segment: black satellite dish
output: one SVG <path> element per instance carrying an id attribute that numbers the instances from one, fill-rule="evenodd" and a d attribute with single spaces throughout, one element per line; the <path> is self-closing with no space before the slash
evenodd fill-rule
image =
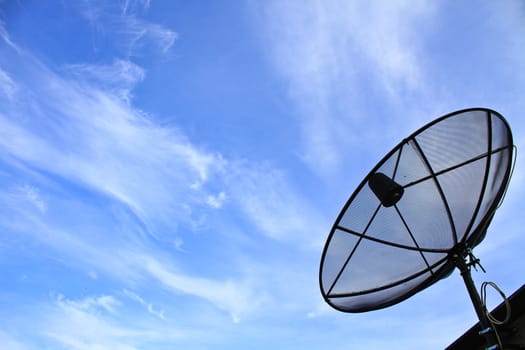
<path id="1" fill-rule="evenodd" d="M 485 311 L 470 274 L 470 267 L 479 261 L 471 254 L 471 249 L 482 241 L 496 209 L 503 197 L 510 178 L 513 161 L 513 142 L 510 127 L 502 115 L 490 109 L 474 108 L 454 112 L 439 118 L 422 127 L 393 148 L 369 173 L 350 197 L 332 227 L 322 254 L 319 277 L 321 292 L 326 302 L 337 310 L 348 312 L 363 312 L 387 307 L 402 301 L 449 275 L 456 266 L 460 270 L 483 327 L 490 327 Z"/>

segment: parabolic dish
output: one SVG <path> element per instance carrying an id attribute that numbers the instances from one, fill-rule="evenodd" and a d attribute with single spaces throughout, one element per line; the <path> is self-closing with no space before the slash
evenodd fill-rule
<path id="1" fill-rule="evenodd" d="M 322 254 L 319 277 L 322 294 L 327 303 L 340 311 L 351 312 L 363 312 L 387 307 L 404 300 L 450 274 L 455 267 L 452 256 L 475 246 L 483 239 L 488 225 L 505 192 L 511 172 L 513 153 L 512 135 L 508 123 L 498 112 L 483 108 L 474 108 L 455 112 L 436 119 L 412 134 L 390 151 L 363 180 L 344 206 L 330 232 Z M 385 199 L 376 193 L 386 186 L 396 194 Z"/>

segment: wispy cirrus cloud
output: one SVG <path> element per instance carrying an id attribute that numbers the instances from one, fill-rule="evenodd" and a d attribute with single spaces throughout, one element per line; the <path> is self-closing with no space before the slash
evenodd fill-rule
<path id="1" fill-rule="evenodd" d="M 248 172 L 240 166 L 225 161 L 221 156 L 203 153 L 177 132 L 159 128 L 108 91 L 96 89 L 88 84 L 70 82 L 44 70 L 39 78 L 53 86 L 52 93 L 36 94 L 46 101 L 30 100 L 34 109 L 41 112 L 29 124 L 19 123 L 7 109 L 0 119 L 3 137 L 2 148 L 4 154 L 42 170 L 104 194 L 129 207 L 151 228 L 150 222 L 164 221 L 174 227 L 177 219 L 185 221 L 176 211 L 184 205 L 209 207 L 218 211 L 230 191 L 233 201 L 242 207 L 263 233 L 271 237 L 290 241 L 302 234 L 308 225 L 291 203 L 285 203 L 295 196 L 282 177 L 270 174 L 262 175 L 270 169 Z M 90 228 L 77 225 L 75 232 L 69 232 L 60 221 L 50 220 L 40 208 L 48 208 L 51 216 L 54 212 L 56 204 L 51 198 L 45 205 L 39 194 L 40 190 L 35 185 L 14 191 L 16 195 L 4 198 L 10 222 L 1 221 L 3 228 L 26 233 L 72 265 L 90 271 L 94 270 L 128 283 L 151 279 L 171 292 L 192 295 L 230 314 L 236 323 L 262 306 L 265 291 L 256 291 L 250 283 L 238 278 L 211 279 L 187 274 L 178 270 L 176 261 L 166 258 L 153 258 L 152 253 L 165 255 L 152 245 L 112 233 L 106 234 L 112 228 L 102 226 L 111 222 L 97 215 L 93 218 L 102 225 L 96 235 L 89 234 Z M 231 182 L 223 178 L 225 189 L 217 195 L 207 192 L 206 183 L 219 175 L 213 173 L 219 169 L 222 176 L 232 176 Z M 71 215 L 86 216 L 91 210 L 84 205 L 77 207 L 71 204 L 66 206 Z M 149 312 L 164 315 L 159 311 L 152 308 Z M 54 110 L 54 116 L 49 116 L 49 110 Z M 28 206 L 33 206 L 36 210 L 28 211 Z M 103 300 L 90 300 L 94 303 Z"/>
<path id="2" fill-rule="evenodd" d="M 39 193 L 39 189 L 33 186 L 29 185 L 26 184 L 18 188 L 17 194 L 24 197 L 37 208 L 40 212 L 44 213 L 46 210 L 46 203 L 41 197 Z"/>
<path id="3" fill-rule="evenodd" d="M 145 71 L 139 66 L 128 60 L 115 59 L 111 65 L 77 64 L 71 64 L 64 66 L 65 71 L 81 81 L 90 81 L 105 89 L 110 91 L 129 104 L 132 98 L 132 90 L 134 86 L 145 78 Z"/>
<path id="4" fill-rule="evenodd" d="M 17 76 L 17 83 L 23 85 L 25 93 L 0 109 L 0 124 L 2 159 L 15 168 L 20 162 L 80 186 L 105 195 L 133 210 L 149 229 L 155 229 L 151 222 L 162 222 L 172 228 L 185 219 L 185 207 L 202 206 L 219 207 L 226 195 L 221 191 L 217 197 L 207 192 L 205 186 L 212 174 L 225 164 L 221 156 L 199 150 L 177 130 L 160 128 L 143 115 L 102 85 L 84 79 L 63 78 L 29 59 L 33 69 L 32 76 Z M 140 235 L 132 239 L 109 231 L 110 218 L 83 204 L 78 207 L 72 192 L 65 197 L 71 202 L 63 208 L 78 220 L 93 214 L 98 225 L 97 234 L 92 234 L 89 226 L 76 223 L 77 229 L 72 233 L 56 213 L 58 201 L 55 197 L 44 203 L 35 185 L 17 186 L 10 190 L 5 187 L 1 197 L 4 209 L 0 224 L 10 232 L 24 233 L 20 238 L 26 237 L 49 249 L 69 265 L 102 272 L 125 283 L 133 283 L 145 279 L 152 279 L 172 291 L 196 296 L 229 313 L 237 320 L 248 310 L 248 300 L 253 297 L 249 288 L 234 280 L 220 281 L 169 271 L 174 262 L 165 257 L 162 263 L 151 255 L 165 255 L 153 242 L 147 243 L 140 240 Z M 90 67 L 78 69 L 74 76 L 82 74 L 112 81 L 120 71 L 112 72 L 110 67 Z M 109 299 L 90 299 L 81 304 L 61 304 L 66 310 L 88 308 L 96 304 L 111 312 L 117 306 Z M 69 343 L 73 338 L 60 338 L 70 346 L 81 348 L 86 344 Z M 164 314 L 148 305 L 148 311 L 160 317 Z M 31 120 L 19 118 L 29 111 L 33 111 Z M 22 100 L 27 109 L 20 109 L 19 104 Z M 238 300 L 246 301 L 239 307 Z"/>
<path id="5" fill-rule="evenodd" d="M 429 4 L 415 4 L 405 1 L 394 1 L 387 4 L 377 1 L 363 3 L 358 1 L 311 1 L 305 2 L 275 1 L 256 7 L 265 50 L 276 70 L 288 84 L 290 96 L 297 106 L 298 116 L 303 131 L 304 159 L 315 172 L 328 175 L 339 167 L 345 156 L 342 151 L 346 152 L 356 146 L 354 139 L 361 134 L 359 126 L 375 122 L 375 117 L 362 115 L 370 94 L 378 94 L 398 98 L 402 90 L 412 92 L 420 88 L 425 73 L 421 65 L 420 36 L 415 35 L 418 25 L 425 22 L 433 11 Z"/>
<path id="6" fill-rule="evenodd" d="M 143 49 L 148 43 L 152 43 L 159 49 L 161 53 L 166 54 L 173 45 L 175 41 L 178 37 L 178 33 L 174 31 L 157 24 L 148 23 L 143 21 L 132 15 L 127 15 L 121 19 L 123 24 L 123 34 L 130 38 L 128 49 L 128 53 L 132 56 L 136 55 L 138 51 Z"/>
<path id="7" fill-rule="evenodd" d="M 0 67 L 8 78 L 0 81 L 4 86 L 17 86 L 17 92 L 3 98 L 0 108 L 0 161 L 5 171 L 23 175 L 24 180 L 2 188 L 0 224 L 7 234 L 46 250 L 48 255 L 97 279 L 107 278 L 128 288 L 140 288 L 147 280 L 148 286 L 167 290 L 173 296 L 186 295 L 229 314 L 234 322 L 239 322 L 264 308 L 268 300 L 264 284 L 249 277 L 258 270 L 242 271 L 236 264 L 212 277 L 202 272 L 187 272 L 174 254 L 157 243 L 175 241 L 175 247 L 181 250 L 182 237 L 192 233 L 179 230 L 182 225 L 189 227 L 194 211 L 224 211 L 225 215 L 245 216 L 246 228 L 234 227 L 246 236 L 261 234 L 288 245 L 310 248 L 319 243 L 319 235 L 326 230 L 316 229 L 325 223 L 316 211 L 298 192 L 284 173 L 271 167 L 227 159 L 223 155 L 201 148 L 185 136 L 183 131 L 173 127 L 160 127 L 149 115 L 133 106 L 131 90 L 146 77 L 145 71 L 131 61 L 116 59 L 111 65 L 72 64 L 53 70 L 27 53 L 21 54 L 4 47 L 3 51 L 9 59 Z M 110 298 L 95 298 L 72 302 L 60 300 L 56 303 L 62 312 L 85 319 L 95 327 L 112 326 L 107 319 L 94 319 L 93 310 L 103 309 L 110 314 L 119 308 L 118 301 Z M 67 346 L 80 349 L 99 344 L 87 342 L 88 336 L 50 330 L 48 334 Z M 128 208 L 138 219 L 132 223 L 117 216 Z M 164 312 L 147 302 L 148 312 L 162 319 Z M 104 344 L 132 347 L 134 343 L 120 343 L 109 338 Z M 235 264 L 236 255 L 227 257 Z M 218 229 L 213 234 L 225 234 Z"/>
<path id="8" fill-rule="evenodd" d="M 158 127 L 142 112 L 131 107 L 126 99 L 121 98 L 120 93 L 141 78 L 143 74 L 140 68 L 130 63 L 119 61 L 113 66 L 75 66 L 75 78 L 65 79 L 29 59 L 25 62 L 34 68 L 30 76 L 25 75 L 10 79 L 23 88 L 24 93 L 0 107 L 1 146 L 6 154 L 32 164 L 36 167 L 90 187 L 126 203 L 143 219 L 162 218 L 173 220 L 184 205 L 193 201 L 205 203 L 208 199 L 209 194 L 203 193 L 201 184 L 206 182 L 210 174 L 223 166 L 223 160 L 219 155 L 199 150 L 178 130 Z M 85 80 L 94 77 L 105 82 L 95 84 Z M 115 84 L 119 87 L 118 92 L 112 89 Z"/>
<path id="9" fill-rule="evenodd" d="M 22 340 L 19 339 L 14 337 L 6 332 L 2 331 L 0 331 L 0 344 L 2 344 L 3 349 L 8 350 L 25 350 L 29 349 Z"/>
<path id="10" fill-rule="evenodd" d="M 257 290 L 251 282 L 241 277 L 229 277 L 227 273 L 223 279 L 204 277 L 182 271 L 176 258 L 166 254 L 165 250 L 153 244 L 142 241 L 139 235 L 131 232 L 131 227 L 119 234 L 114 225 L 109 226 L 102 214 L 96 214 L 90 219 L 98 221 L 99 226 L 95 226 L 99 232 L 93 234 L 91 226 L 79 223 L 81 216 L 87 216 L 89 211 L 86 206 L 78 212 L 71 209 L 66 214 L 70 216 L 77 215 L 76 228 L 73 232 L 37 209 L 31 210 L 31 199 L 19 195 L 15 197 L 2 195 L 0 199 L 0 204 L 11 209 L 0 211 L 0 225 L 8 236 L 16 233 L 17 241 L 22 246 L 29 241 L 32 245 L 46 249 L 47 254 L 63 261 L 67 266 L 86 271 L 97 271 L 104 276 L 125 286 L 141 286 L 146 280 L 149 288 L 164 289 L 176 295 L 184 294 L 192 296 L 201 302 L 203 301 L 231 315 L 233 322 L 239 322 L 244 316 L 249 316 L 261 307 L 265 291 Z M 120 302 L 112 296 L 103 295 L 83 299 L 77 302 L 68 302 L 68 305 L 82 310 L 103 309 L 107 312 L 114 313 L 118 310 Z M 137 294 L 125 290 L 124 295 L 144 305 L 149 313 L 161 319 L 165 319 L 163 310 L 155 308 L 153 303 L 147 303 Z M 49 206 L 53 207 L 56 203 L 50 201 Z"/>
<path id="11" fill-rule="evenodd" d="M 40 317 L 43 322 L 41 333 L 46 337 L 52 339 L 55 343 L 68 348 L 77 350 L 98 349 L 111 349 L 132 350 L 141 348 L 143 344 L 167 341 L 180 337 L 175 330 L 169 334 L 151 329 L 144 328 L 134 322 L 119 322 L 113 317 L 115 304 L 120 303 L 113 296 L 89 297 L 77 300 L 67 299 L 59 294 L 52 306 L 46 307 L 47 311 L 44 317 Z"/>
<path id="12" fill-rule="evenodd" d="M 240 281 L 229 280 L 223 281 L 196 277 L 173 272 L 153 259 L 145 262 L 145 269 L 154 276 L 169 289 L 197 296 L 209 301 L 217 307 L 230 313 L 232 320 L 236 323 L 241 321 L 242 317 L 260 308 L 265 299 L 262 296 L 257 294 L 249 285 L 246 285 Z"/>
<path id="13" fill-rule="evenodd" d="M 130 61 L 116 60 L 110 65 L 75 64 L 66 66 L 61 77 L 34 59 L 21 56 L 31 73 L 18 75 L 13 82 L 23 87 L 24 93 L 0 107 L 0 145 L 7 154 L 41 169 L 105 194 L 128 205 L 143 222 L 184 222 L 193 211 L 191 207 L 206 207 L 219 210 L 230 201 L 253 222 L 267 236 L 290 242 L 316 227 L 325 227 L 324 220 L 294 188 L 284 174 L 268 166 L 261 166 L 225 159 L 222 155 L 201 149 L 184 136 L 180 129 L 159 127 L 143 112 L 130 105 L 131 89 L 146 76 L 144 70 Z M 31 120 L 26 119 L 22 115 L 31 115 Z M 311 244 L 310 236 L 305 245 Z M 213 186 L 206 185 L 213 181 Z"/>
<path id="14" fill-rule="evenodd" d="M 210 207 L 218 209 L 218 208 L 222 207 L 222 206 L 227 199 L 225 192 L 221 191 L 216 195 L 212 195 L 210 194 L 207 198 L 207 203 Z"/>
<path id="15" fill-rule="evenodd" d="M 4 71 L 0 69 L 0 93 L 2 94 L 9 99 L 14 97 L 14 95 L 17 90 L 18 89 L 16 85 L 9 75 Z"/>
<path id="16" fill-rule="evenodd" d="M 263 164 L 250 164 L 236 163 L 230 167 L 228 186 L 240 210 L 251 220 L 261 233 L 278 241 L 290 243 L 297 247 L 307 248 L 318 247 L 321 238 L 328 227 L 327 221 L 315 207 L 294 188 L 284 172 L 275 169 Z"/>
<path id="17" fill-rule="evenodd" d="M 136 293 L 133 292 L 126 289 L 124 289 L 122 293 L 124 295 L 132 300 L 137 302 L 147 308 L 147 311 L 151 314 L 163 320 L 166 320 L 165 313 L 165 311 L 161 309 L 157 310 L 156 311 L 152 303 L 149 303 L 144 300 L 141 296 Z"/>
<path id="18" fill-rule="evenodd" d="M 89 295 L 83 298 L 70 298 L 63 296 L 53 297 L 52 303 L 34 305 L 43 311 L 34 318 L 30 334 L 33 335 L 34 328 L 38 329 L 38 336 L 24 339 L 20 349 L 33 348 L 29 346 L 35 338 L 39 339 L 39 344 L 44 344 L 50 347 L 58 347 L 78 350 L 91 349 L 121 349 L 128 350 L 137 349 L 170 348 L 177 347 L 203 349 L 213 347 L 217 348 L 227 347 L 230 342 L 227 338 L 235 335 L 243 338 L 248 336 L 244 332 L 260 334 L 260 330 L 254 331 L 253 326 L 214 324 L 211 328 L 209 322 L 188 326 L 195 315 L 191 314 L 178 314 L 176 320 L 161 320 L 157 318 L 150 318 L 142 316 L 133 306 L 134 302 L 127 304 L 127 298 L 119 299 L 114 298 L 121 304 L 115 313 L 109 312 L 92 301 L 100 297 Z M 15 341 L 14 337 L 6 332 L 6 338 Z M 89 303 L 89 307 L 84 306 Z"/>
<path id="19" fill-rule="evenodd" d="M 19 51 L 19 49 L 14 43 L 11 39 L 9 34 L 5 27 L 5 23 L 1 18 L 0 20 L 0 39 L 1 39 L 9 46 L 13 49 L 17 51 Z"/>
<path id="20" fill-rule="evenodd" d="M 137 9 L 138 8 L 147 9 L 150 7 L 151 1 L 149 0 L 125 0 L 122 4 L 122 13 L 125 14 L 130 13 L 128 12 L 134 13 Z"/>
<path id="21" fill-rule="evenodd" d="M 76 301 L 66 301 L 63 295 L 57 295 L 57 302 L 60 304 L 65 303 L 75 308 L 80 310 L 84 310 L 101 309 L 105 311 L 113 314 L 116 312 L 116 308 L 120 305 L 120 302 L 114 297 L 110 295 L 92 296 Z"/>
<path id="22" fill-rule="evenodd" d="M 82 4 L 79 9 L 83 16 L 88 20 L 91 25 L 93 30 L 99 32 L 107 32 L 110 36 L 115 36 L 120 45 L 121 49 L 125 49 L 125 57 L 141 56 L 146 48 L 152 48 L 164 55 L 169 51 L 178 37 L 178 33 L 171 29 L 157 23 L 153 23 L 142 19 L 139 15 L 149 9 L 150 1 L 140 1 L 127 0 L 120 4 L 114 3 L 108 3 L 96 0 L 91 0 Z"/>

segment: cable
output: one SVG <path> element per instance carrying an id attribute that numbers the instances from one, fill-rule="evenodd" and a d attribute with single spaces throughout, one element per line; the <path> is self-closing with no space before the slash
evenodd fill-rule
<path id="1" fill-rule="evenodd" d="M 499 347 L 499 349 L 503 349 L 503 345 L 500 337 L 496 329 L 496 325 L 502 325 L 506 323 L 510 320 L 511 314 L 511 306 L 509 301 L 501 289 L 493 282 L 487 281 L 482 283 L 481 288 L 480 295 L 482 303 L 486 313 L 487 318 L 491 324 L 493 330 L 496 336 Z M 496 290 L 502 297 L 504 301 L 506 310 L 506 315 L 504 320 L 499 320 L 494 317 L 487 308 L 486 299 L 487 295 L 486 294 L 486 290 L 487 286 L 490 286 Z"/>
<path id="2" fill-rule="evenodd" d="M 511 314 L 511 306 L 509 301 L 506 297 L 502 290 L 493 282 L 483 282 L 481 286 L 481 292 L 480 294 L 482 302 L 485 308 L 486 312 L 488 318 L 493 324 L 500 325 L 504 324 L 509 321 Z M 494 317 L 487 309 L 486 304 L 486 290 L 487 286 L 490 286 L 496 290 L 502 297 L 504 301 L 506 309 L 506 315 L 504 320 L 499 320 Z"/>

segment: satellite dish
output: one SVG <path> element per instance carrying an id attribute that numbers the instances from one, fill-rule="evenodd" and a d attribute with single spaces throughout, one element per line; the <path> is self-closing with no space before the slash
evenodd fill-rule
<path id="1" fill-rule="evenodd" d="M 455 267 L 459 267 L 477 311 L 479 298 L 470 274 L 470 268 L 477 260 L 471 254 L 471 249 L 482 241 L 492 217 L 503 197 L 510 178 L 513 161 L 513 142 L 510 127 L 502 115 L 490 109 L 473 108 L 454 112 L 439 118 L 422 127 L 393 148 L 367 175 L 347 201 L 332 227 L 322 254 L 319 277 L 321 292 L 326 302 L 337 310 L 348 312 L 362 312 L 384 308 L 400 302 L 451 274 Z M 484 311 L 477 314 L 482 322 Z"/>

